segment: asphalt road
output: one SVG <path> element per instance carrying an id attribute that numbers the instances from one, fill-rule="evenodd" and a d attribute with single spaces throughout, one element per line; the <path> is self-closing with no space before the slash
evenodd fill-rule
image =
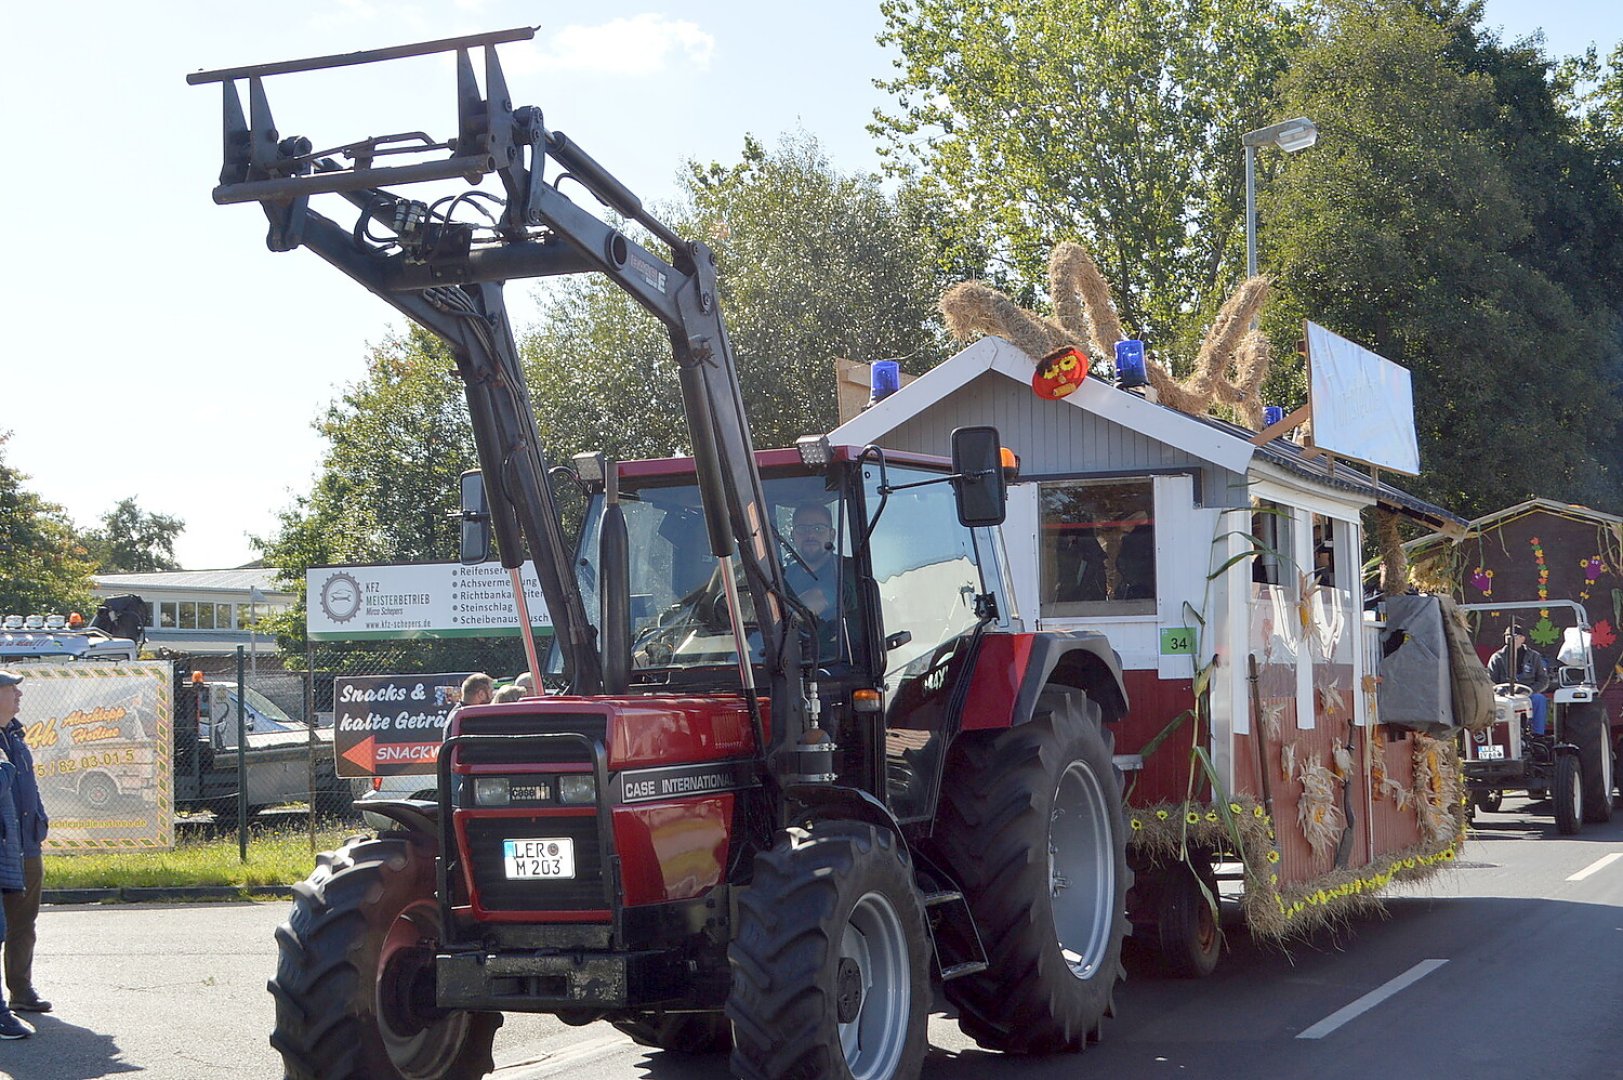
<path id="1" fill-rule="evenodd" d="M 1571 838 L 1558 837 L 1549 818 L 1512 799 L 1501 814 L 1483 814 L 1455 870 L 1390 898 L 1386 918 L 1369 918 L 1285 950 L 1258 947 L 1226 911 L 1230 946 L 1216 975 L 1199 982 L 1169 980 L 1138 970 L 1119 994 L 1119 1018 L 1105 1026 L 1105 1041 L 1079 1057 L 1016 1059 L 979 1051 L 942 1012 L 932 1016 L 925 1076 L 932 1080 L 1018 1078 L 1357 1078 L 1616 1078 L 1623 1074 L 1623 816 Z M 43 913 L 35 980 L 58 1010 L 38 1019 L 35 1039 L 0 1044 L 0 1075 L 27 1080 L 89 1080 L 135 1072 L 153 1080 L 279 1077 L 281 1064 L 267 1042 L 273 1008 L 264 984 L 275 963 L 272 935 L 284 903 L 49 908 Z M 684 1058 L 645 1051 L 604 1024 L 569 1029 L 546 1017 L 510 1016 L 495 1043 L 501 1080 L 575 1076 L 672 1080 L 726 1075 L 724 1057 Z"/>

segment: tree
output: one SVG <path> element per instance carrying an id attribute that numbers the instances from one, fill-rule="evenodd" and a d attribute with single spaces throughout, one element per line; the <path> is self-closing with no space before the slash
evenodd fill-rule
<path id="1" fill-rule="evenodd" d="M 1242 133 L 1282 117 L 1269 103 L 1297 31 L 1287 5 L 1266 0 L 968 0 L 885 0 L 883 42 L 899 50 L 899 76 L 881 85 L 897 97 L 897 112 L 879 114 L 872 128 L 897 169 L 919 172 L 922 201 L 941 207 L 935 230 L 948 264 L 964 269 L 985 258 L 983 275 L 1026 301 L 1042 294 L 1048 253 L 1058 240 L 1077 240 L 1088 246 L 1113 286 L 1124 325 L 1166 357 L 1190 357 L 1214 311 L 1244 276 Z"/>
<path id="2" fill-rule="evenodd" d="M 1619 475 L 1614 433 L 1620 360 L 1616 327 L 1618 204 L 1601 168 L 1584 154 L 1571 117 L 1553 104 L 1548 61 L 1525 44 L 1507 48 L 1476 30 L 1481 5 L 1442 0 L 1326 0 L 1281 86 L 1282 112 L 1313 116 L 1322 134 L 1312 152 L 1292 156 L 1261 199 L 1270 270 L 1280 282 L 1279 298 L 1265 322 L 1276 340 L 1298 337 L 1301 317 L 1310 317 L 1411 369 L 1424 474 L 1410 486 L 1462 514 L 1490 510 L 1534 495 L 1615 506 Z"/>
<path id="3" fill-rule="evenodd" d="M 866 360 L 901 357 L 907 370 L 923 371 L 939 360 L 945 347 L 933 322 L 938 283 L 930 271 L 931 258 L 900 197 L 886 194 L 875 177 L 840 174 L 833 169 L 813 137 L 787 137 L 771 152 L 749 137 L 737 165 L 692 165 L 683 181 L 684 200 L 668 215 L 677 234 L 704 239 L 716 254 L 722 304 L 757 447 L 785 446 L 802 434 L 826 431 L 837 425 L 832 362 L 838 356 Z M 543 307 L 541 324 L 523 343 L 543 437 L 556 454 L 602 448 L 623 457 L 667 455 L 688 446 L 666 331 L 609 281 L 592 275 L 554 285 Z"/>
<path id="4" fill-rule="evenodd" d="M 29 477 L 5 463 L 5 450 L 12 433 L 0 431 L 0 614 L 66 613 L 71 610 L 93 610 L 91 573 L 95 567 L 63 509 L 24 487 Z"/>
<path id="5" fill-rule="evenodd" d="M 477 465 L 462 383 L 444 343 L 414 325 L 404 336 L 391 336 L 370 355 L 366 378 L 348 387 L 314 425 L 328 443 L 314 488 L 280 513 L 276 534 L 252 541 L 270 566 L 278 567 L 278 583 L 301 598 L 273 627 L 285 649 L 303 649 L 305 571 L 314 565 L 447 560 L 458 550 L 459 476 Z"/>
<path id="6" fill-rule="evenodd" d="M 174 542 L 184 529 L 184 522 L 177 517 L 143 511 L 132 496 L 121 500 L 102 517 L 100 526 L 86 535 L 86 543 L 100 573 L 133 573 L 177 570 L 179 566 L 174 553 Z"/>

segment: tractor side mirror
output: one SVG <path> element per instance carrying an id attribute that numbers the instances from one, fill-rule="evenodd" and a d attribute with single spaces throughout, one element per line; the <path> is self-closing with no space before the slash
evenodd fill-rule
<path id="1" fill-rule="evenodd" d="M 470 470 L 461 474 L 460 483 L 461 512 L 460 560 L 463 565 L 475 565 L 490 559 L 492 539 L 491 522 L 482 473 L 478 470 Z"/>
<path id="2" fill-rule="evenodd" d="M 1000 525 L 1006 517 L 1006 485 L 1000 437 L 997 429 L 989 425 L 956 428 L 951 435 L 952 464 L 954 475 L 953 483 L 959 523 L 968 528 Z"/>

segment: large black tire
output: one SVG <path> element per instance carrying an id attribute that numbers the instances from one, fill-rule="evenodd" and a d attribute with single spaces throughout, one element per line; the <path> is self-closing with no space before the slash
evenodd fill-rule
<path id="1" fill-rule="evenodd" d="M 680 1054 L 706 1054 L 726 1051 L 731 1045 L 730 1025 L 723 1013 L 644 1013 L 636 1019 L 613 1021 L 613 1026 L 640 1045 Z"/>
<path id="2" fill-rule="evenodd" d="M 431 853 L 425 845 L 405 837 L 357 838 L 335 852 L 320 854 L 312 876 L 295 886 L 292 914 L 275 932 L 280 954 L 276 975 L 267 986 L 276 1001 L 276 1021 L 269 1041 L 282 1054 L 286 1080 L 473 1080 L 494 1070 L 491 1048 L 501 1014 L 439 1011 L 433 1004 L 433 947 L 441 935 Z"/>
<path id="3" fill-rule="evenodd" d="M 1613 763 L 1611 754 L 1609 721 L 1603 708 L 1598 702 L 1569 705 L 1564 718 L 1563 738 L 1577 746 L 1583 792 L 1583 820 L 1587 823 L 1599 824 L 1609 822 L 1612 816 Z"/>
<path id="4" fill-rule="evenodd" d="M 1211 974 L 1219 962 L 1223 940 L 1217 904 L 1218 886 L 1208 857 L 1193 852 L 1194 865 L 1180 862 L 1166 868 L 1157 906 L 1157 940 L 1160 958 L 1167 973 L 1182 978 L 1202 978 Z"/>
<path id="5" fill-rule="evenodd" d="M 1577 757 L 1569 752 L 1558 755 L 1555 762 L 1551 791 L 1554 815 L 1558 832 L 1563 835 L 1576 835 L 1580 830 L 1584 817 L 1585 803 L 1580 764 Z"/>
<path id="6" fill-rule="evenodd" d="M 738 923 L 728 952 L 733 981 L 726 1009 L 733 1031 L 732 1073 L 747 1080 L 884 1080 L 917 1077 L 927 1048 L 926 1021 L 931 1002 L 929 975 L 931 947 L 906 848 L 891 831 L 853 822 L 832 822 L 788 831 L 784 840 L 755 859 L 753 882 L 738 900 Z"/>
<path id="7" fill-rule="evenodd" d="M 1080 691 L 1045 690 L 1030 722 L 996 734 L 963 734 L 954 743 L 932 847 L 963 889 L 988 954 L 989 970 L 945 982 L 944 991 L 957 1010 L 961 1029 L 984 1047 L 1018 1054 L 1081 1050 L 1100 1037 L 1103 1017 L 1114 1014 L 1114 989 L 1125 974 L 1120 958 L 1126 928 L 1125 897 L 1132 878 L 1126 864 L 1120 775 L 1112 760 L 1112 739 L 1102 726 L 1100 709 Z"/>

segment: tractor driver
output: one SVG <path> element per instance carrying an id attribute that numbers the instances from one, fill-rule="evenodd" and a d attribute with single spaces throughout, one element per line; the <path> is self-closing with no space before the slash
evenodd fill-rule
<path id="1" fill-rule="evenodd" d="M 843 592 L 846 608 L 853 606 L 855 585 L 835 551 L 835 534 L 830 510 L 823 503 L 809 502 L 798 505 L 793 514 L 790 538 L 791 553 L 784 574 L 786 583 L 796 596 L 818 618 L 816 639 L 820 661 L 826 662 L 841 657 L 840 642 L 841 620 L 835 606 Z"/>
<path id="2" fill-rule="evenodd" d="M 1513 626 L 1504 632 L 1505 645 L 1492 655 L 1488 663 L 1490 678 L 1494 684 L 1516 683 L 1529 687 L 1532 707 L 1531 728 L 1533 734 L 1541 736 L 1547 733 L 1548 700 L 1543 692 L 1548 684 L 1547 669 L 1543 658 L 1537 651 L 1526 646 L 1526 638 L 1520 627 Z"/>

